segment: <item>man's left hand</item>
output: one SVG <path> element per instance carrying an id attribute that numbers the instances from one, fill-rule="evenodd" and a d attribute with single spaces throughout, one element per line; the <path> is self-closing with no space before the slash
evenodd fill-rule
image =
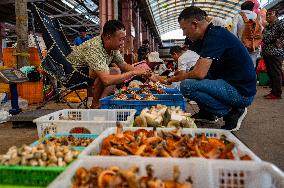
<path id="1" fill-rule="evenodd" d="M 166 85 L 171 85 L 172 83 L 172 81 L 168 80 L 164 80 L 166 81 Z"/>

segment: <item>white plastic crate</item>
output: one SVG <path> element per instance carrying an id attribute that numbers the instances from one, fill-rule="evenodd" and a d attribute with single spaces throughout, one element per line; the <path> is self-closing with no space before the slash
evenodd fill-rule
<path id="1" fill-rule="evenodd" d="M 104 109 L 63 109 L 65 110 L 60 110 L 33 120 L 34 124 L 36 122 L 39 139 L 40 138 L 48 134 L 53 134 L 58 133 L 62 134 L 66 133 L 70 133 L 74 130 L 80 131 L 78 133 L 88 133 L 82 130 L 88 130 L 90 134 L 99 134 L 109 127 L 115 127 L 117 121 L 120 121 L 124 127 L 128 126 L 132 126 L 134 120 L 134 116 L 137 110 L 131 109 L 110 109 L 112 110 Z M 72 120 L 68 120 L 71 116 Z"/>
<path id="2" fill-rule="evenodd" d="M 182 133 L 186 134 L 190 134 L 195 137 L 195 134 L 206 133 L 204 134 L 208 137 L 212 137 L 219 138 L 222 136 L 220 135 L 225 135 L 227 140 L 232 142 L 235 144 L 235 148 L 233 151 L 234 157 L 235 155 L 236 160 L 239 160 L 239 157 L 245 155 L 249 155 L 252 159 L 256 161 L 260 161 L 260 158 L 258 157 L 247 147 L 237 138 L 229 131 L 220 129 L 199 129 L 201 128 L 194 129 L 188 128 L 184 128 L 183 130 L 182 128 Z M 85 156 L 96 155 L 100 152 L 101 148 L 101 144 L 104 138 L 116 132 L 116 127 L 112 127 L 112 128 L 107 129 L 102 133 L 101 133 L 97 139 L 93 141 L 90 145 L 83 150 L 79 156 L 80 157 Z M 130 130 L 134 131 L 138 129 L 141 129 L 141 127 L 125 127 L 124 130 Z M 174 129 L 171 128 L 157 128 L 157 131 L 163 130 L 164 131 L 169 131 Z M 152 128 L 149 127 L 145 128 L 143 126 L 143 129 L 151 130 Z M 131 157 L 135 157 L 133 156 L 128 156 Z"/>
<path id="3" fill-rule="evenodd" d="M 105 167 L 116 166 L 126 170 L 135 165 L 139 167 L 139 176 L 145 176 L 146 174 L 145 166 L 149 164 L 153 166 L 155 176 L 162 179 L 172 179 L 173 173 L 173 168 L 176 164 L 181 171 L 181 175 L 179 181 L 184 182 L 190 175 L 193 182 L 193 188 L 283 188 L 284 184 L 284 176 L 283 172 L 273 165 L 267 162 L 245 161 L 214 160 L 207 160 L 199 158 L 182 159 L 168 158 L 131 158 L 131 160 L 127 157 L 122 158 L 112 157 L 85 157 L 78 160 L 72 164 L 48 186 L 51 188 L 61 188 L 70 187 L 72 183 L 72 178 L 78 168 L 83 167 L 89 169 L 95 166 Z"/>

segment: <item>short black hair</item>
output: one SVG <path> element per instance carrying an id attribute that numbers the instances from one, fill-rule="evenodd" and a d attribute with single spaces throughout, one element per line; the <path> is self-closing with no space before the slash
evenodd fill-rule
<path id="1" fill-rule="evenodd" d="M 79 28 L 78 31 L 81 32 L 86 32 L 87 30 L 87 28 L 83 26 Z"/>
<path id="2" fill-rule="evenodd" d="M 241 4 L 241 10 L 248 10 L 252 11 L 255 4 L 255 3 L 251 1 L 247 1 Z"/>
<path id="3" fill-rule="evenodd" d="M 173 55 L 175 53 L 180 53 L 184 50 L 179 46 L 174 46 L 170 48 L 170 54 Z"/>
<path id="4" fill-rule="evenodd" d="M 198 20 L 198 21 L 205 20 L 207 16 L 207 13 L 203 10 L 198 7 L 194 6 L 190 6 L 190 7 L 185 8 L 180 14 L 178 18 L 178 21 L 181 21 L 183 19 L 190 19 L 194 18 Z"/>
<path id="5" fill-rule="evenodd" d="M 116 31 L 121 30 L 125 30 L 125 27 L 123 23 L 118 20 L 111 20 L 107 21 L 104 25 L 103 30 L 103 34 L 101 35 L 111 35 L 115 33 Z"/>

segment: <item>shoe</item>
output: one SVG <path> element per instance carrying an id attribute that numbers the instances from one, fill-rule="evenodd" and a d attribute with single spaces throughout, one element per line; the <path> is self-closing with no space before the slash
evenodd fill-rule
<path id="1" fill-rule="evenodd" d="M 218 120 L 218 118 L 216 116 L 209 112 L 202 110 L 199 111 L 199 112 L 191 116 L 191 118 L 195 119 L 196 122 L 200 122 L 213 124 L 217 122 Z"/>
<path id="2" fill-rule="evenodd" d="M 233 131 L 236 131 L 240 129 L 242 121 L 243 121 L 247 113 L 247 108 L 239 108 L 237 109 L 232 109 L 227 115 L 223 117 L 224 122 L 225 120 L 225 125 L 220 128 L 222 129 Z"/>
<path id="3" fill-rule="evenodd" d="M 265 99 L 281 99 L 281 96 L 277 96 L 271 93 L 269 93 L 269 94 L 264 96 Z"/>

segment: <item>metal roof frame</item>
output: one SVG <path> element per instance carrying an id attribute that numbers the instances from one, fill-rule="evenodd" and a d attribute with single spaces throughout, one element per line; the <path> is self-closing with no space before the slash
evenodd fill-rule
<path id="1" fill-rule="evenodd" d="M 99 33 L 99 17 L 98 19 L 99 13 L 98 11 L 99 7 L 99 0 L 26 0 L 29 2 L 35 3 L 44 13 L 52 17 L 57 17 L 63 26 L 64 32 L 68 38 L 72 40 L 77 34 L 79 26 L 85 26 L 94 34 Z M 1 0 L 0 5 L 0 22 L 6 23 L 10 23 L 15 25 L 15 9 L 14 4 L 15 0 Z M 31 15 L 29 9 L 29 4 L 28 2 L 29 22 L 29 30 L 32 30 L 31 23 Z M 65 1 L 74 7 L 73 8 L 63 2 Z M 13 36 L 13 31 L 8 31 L 12 33 L 8 35 Z M 35 29 L 40 32 L 37 28 Z"/>
<path id="2" fill-rule="evenodd" d="M 179 29 L 178 18 L 179 14 L 184 8 L 192 5 L 197 6 L 206 11 L 209 16 L 215 17 L 219 17 L 223 19 L 230 17 L 234 17 L 240 10 L 240 5 L 245 1 L 243 0 L 187 0 L 147 0 L 152 10 L 153 17 L 160 34 L 166 33 L 172 30 Z"/>

